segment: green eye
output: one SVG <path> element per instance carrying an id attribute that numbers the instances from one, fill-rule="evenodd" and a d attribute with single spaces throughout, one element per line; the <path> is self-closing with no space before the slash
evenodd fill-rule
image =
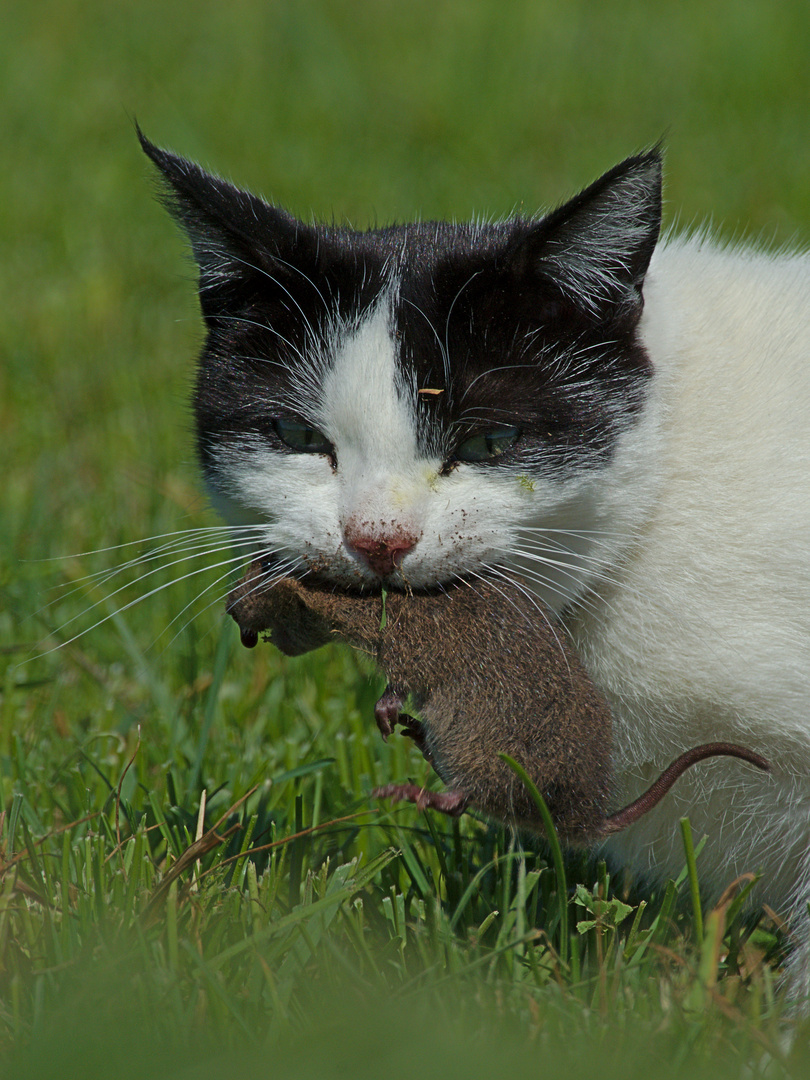
<path id="1" fill-rule="evenodd" d="M 273 423 L 274 429 L 283 443 L 291 449 L 299 452 L 310 453 L 333 454 L 333 446 L 320 431 L 310 426 L 298 422 L 280 419 L 275 419 Z"/>
<path id="2" fill-rule="evenodd" d="M 471 437 L 461 443 L 456 452 L 456 457 L 460 460 L 466 462 L 479 462 L 491 460 L 499 456 L 515 444 L 521 435 L 520 428 L 509 426 L 503 426 Z"/>

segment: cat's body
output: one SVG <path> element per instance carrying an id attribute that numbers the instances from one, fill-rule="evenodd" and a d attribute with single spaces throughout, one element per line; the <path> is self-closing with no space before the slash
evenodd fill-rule
<path id="1" fill-rule="evenodd" d="M 647 450 L 658 471 L 659 489 L 636 543 L 569 625 L 586 667 L 613 704 L 616 768 L 623 795 L 651 775 L 671 747 L 709 737 L 743 739 L 769 755 L 774 771 L 770 779 L 719 760 L 700 773 L 687 773 L 666 804 L 608 845 L 617 860 L 658 878 L 677 873 L 684 860 L 676 820 L 688 814 L 695 834 L 710 837 L 699 862 L 705 898 L 716 896 L 739 872 L 763 871 L 759 897 L 779 910 L 801 912 L 795 931 L 804 936 L 803 910 L 810 897 L 810 259 L 719 248 L 700 240 L 666 243 L 655 253 L 646 282 L 641 334 L 654 365 L 662 415 Z M 793 989 L 802 994 L 806 975 L 796 970 Z M 806 963 L 801 949 L 795 963 Z"/>
<path id="2" fill-rule="evenodd" d="M 616 859 L 657 880 L 678 872 L 683 862 L 677 819 L 687 810 L 696 833 L 710 835 L 699 862 L 707 899 L 744 871 L 763 871 L 759 897 L 784 913 L 803 911 L 810 889 L 810 258 L 719 248 L 706 239 L 659 241 L 660 163 L 656 152 L 632 158 L 546 219 L 477 226 L 423 224 L 365 233 L 303 224 L 145 143 L 172 186 L 174 209 L 189 231 L 201 269 L 201 302 L 209 333 L 200 366 L 196 402 L 201 458 L 215 502 L 238 527 L 246 558 L 272 552 L 281 571 L 312 572 L 340 586 L 431 586 L 476 573 L 517 571 L 561 617 L 592 676 L 613 705 L 617 796 L 626 801 L 687 746 L 718 739 L 745 743 L 771 759 L 771 776 L 719 761 L 686 775 L 666 802 L 608 845 Z M 802 987 L 807 945 L 797 952 L 794 986 Z"/>

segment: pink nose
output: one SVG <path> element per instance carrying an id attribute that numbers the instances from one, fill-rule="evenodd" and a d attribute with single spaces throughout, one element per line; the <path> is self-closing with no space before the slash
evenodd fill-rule
<path id="1" fill-rule="evenodd" d="M 346 529 L 346 541 L 348 546 L 359 554 L 374 573 L 382 577 L 392 574 L 404 557 L 417 543 L 418 538 L 402 531 L 395 534 L 372 537 L 361 532 L 357 533 Z"/>

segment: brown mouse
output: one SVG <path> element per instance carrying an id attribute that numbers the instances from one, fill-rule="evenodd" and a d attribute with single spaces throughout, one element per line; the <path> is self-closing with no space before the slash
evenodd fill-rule
<path id="1" fill-rule="evenodd" d="M 240 627 L 243 643 L 251 648 L 265 631 L 271 641 L 290 656 L 318 647 L 337 635 L 374 657 L 390 683 L 374 712 L 384 737 L 399 723 L 414 740 L 450 790 L 432 793 L 413 784 L 393 784 L 376 790 L 376 796 L 407 800 L 457 816 L 469 806 L 502 821 L 537 830 L 543 829 L 540 814 L 521 781 L 499 755 L 506 754 L 524 766 L 543 796 L 562 839 L 569 844 L 592 844 L 630 825 L 654 806 L 686 769 L 707 756 L 734 755 L 768 771 L 766 759 L 736 744 L 711 743 L 692 748 L 676 760 L 640 798 L 610 815 L 612 729 L 610 708 L 591 680 L 559 625 L 518 583 L 503 580 L 460 582 L 432 595 L 388 592 L 386 597 L 337 593 L 329 586 L 276 577 L 260 561 L 252 564 L 228 599 L 227 609 Z M 399 711 L 409 694 L 419 710 L 421 722 Z"/>

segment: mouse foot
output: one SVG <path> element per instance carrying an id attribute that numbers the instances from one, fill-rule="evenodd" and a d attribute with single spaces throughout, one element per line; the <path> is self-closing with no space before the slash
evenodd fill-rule
<path id="1" fill-rule="evenodd" d="M 398 722 L 403 729 L 402 734 L 410 738 L 426 760 L 432 767 L 436 768 L 433 755 L 428 745 L 426 737 L 424 724 L 416 718 L 402 712 L 398 717 Z"/>
<path id="2" fill-rule="evenodd" d="M 459 817 L 466 810 L 468 803 L 466 796 L 460 791 L 454 790 L 443 792 L 436 792 L 428 790 L 412 783 L 404 784 L 390 784 L 374 789 L 372 797 L 390 799 L 395 802 L 406 801 L 414 803 L 419 810 L 433 809 L 452 817 Z"/>
<path id="3" fill-rule="evenodd" d="M 375 721 L 384 741 L 392 734 L 396 725 L 399 721 L 401 709 L 404 703 L 404 697 L 389 684 L 375 705 L 374 711 Z"/>
<path id="4" fill-rule="evenodd" d="M 389 684 L 375 706 L 374 713 L 376 724 L 385 742 L 399 724 L 403 729 L 402 734 L 411 738 L 416 746 L 421 752 L 429 764 L 433 765 L 433 757 L 427 744 L 424 725 L 420 720 L 401 711 L 404 704 L 404 696 Z"/>

